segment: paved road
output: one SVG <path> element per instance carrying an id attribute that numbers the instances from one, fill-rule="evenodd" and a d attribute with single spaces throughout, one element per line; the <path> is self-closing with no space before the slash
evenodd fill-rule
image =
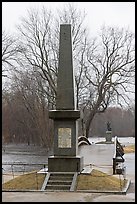
<path id="1" fill-rule="evenodd" d="M 63 192 L 47 192 L 49 193 L 43 192 L 3 192 L 2 195 L 2 202 L 43 202 L 113 202 L 135 202 L 135 193 L 128 193 L 125 195 L 115 195 L 109 194 L 93 193 L 89 193 Z"/>

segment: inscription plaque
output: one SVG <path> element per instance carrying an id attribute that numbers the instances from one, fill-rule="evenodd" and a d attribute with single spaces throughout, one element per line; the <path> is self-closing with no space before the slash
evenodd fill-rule
<path id="1" fill-rule="evenodd" d="M 71 148 L 71 128 L 58 128 L 58 147 L 61 148 Z"/>

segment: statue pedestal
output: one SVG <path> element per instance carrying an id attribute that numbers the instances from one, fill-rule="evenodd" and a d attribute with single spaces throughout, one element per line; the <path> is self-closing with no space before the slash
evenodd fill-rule
<path id="1" fill-rule="evenodd" d="M 112 141 L 112 131 L 106 131 L 106 143 L 111 143 Z"/>

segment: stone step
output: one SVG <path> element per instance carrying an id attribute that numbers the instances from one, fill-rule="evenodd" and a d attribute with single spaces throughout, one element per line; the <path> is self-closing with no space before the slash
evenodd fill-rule
<path id="1" fill-rule="evenodd" d="M 45 190 L 70 190 L 71 185 L 50 185 L 48 183 Z"/>
<path id="2" fill-rule="evenodd" d="M 66 173 L 68 174 L 62 173 L 50 173 L 50 176 L 54 176 L 65 177 L 73 177 L 74 173 L 69 173 L 71 174 Z"/>
<path id="3" fill-rule="evenodd" d="M 49 180 L 47 185 L 50 185 L 48 184 L 53 185 L 51 184 L 56 185 L 71 185 L 72 181 L 71 179 L 71 181 L 59 180 Z"/>
<path id="4" fill-rule="evenodd" d="M 71 190 L 65 189 L 67 190 L 59 189 L 54 189 L 56 190 L 52 189 L 46 189 L 47 192 L 69 192 Z"/>
<path id="5" fill-rule="evenodd" d="M 62 174 L 57 173 L 59 174 L 50 174 L 50 178 L 48 179 L 57 180 L 70 180 L 70 182 L 73 178 L 74 174 L 64 174 L 60 173 Z"/>
<path id="6" fill-rule="evenodd" d="M 71 181 L 73 179 L 73 175 L 72 177 L 67 177 L 63 176 L 65 177 L 55 176 L 51 176 L 50 179 L 53 180 L 61 180 L 59 181 L 64 180 Z"/>
<path id="7" fill-rule="evenodd" d="M 76 179 L 76 175 L 75 174 L 77 173 L 72 173 L 72 172 L 70 173 L 66 172 L 68 173 L 60 172 L 62 173 L 54 172 L 56 173 L 51 172 L 53 173 L 48 173 L 48 174 L 43 184 L 42 189 L 42 190 L 51 191 L 73 191 L 74 189 Z"/>

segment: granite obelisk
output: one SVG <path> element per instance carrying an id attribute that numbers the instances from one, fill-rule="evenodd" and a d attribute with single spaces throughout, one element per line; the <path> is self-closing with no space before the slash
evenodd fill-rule
<path id="1" fill-rule="evenodd" d="M 78 134 L 77 119 L 80 118 L 80 111 L 76 110 L 75 99 L 75 89 L 73 69 L 72 49 L 71 28 L 71 24 L 61 24 L 60 27 L 60 33 L 59 56 L 59 65 L 58 69 L 57 88 L 56 110 L 49 111 L 49 118 L 54 119 L 54 155 L 48 158 L 48 171 L 53 172 L 81 172 L 83 165 L 83 158 L 77 156 L 78 140 Z"/>
<path id="2" fill-rule="evenodd" d="M 73 68 L 72 51 L 71 32 L 71 26 L 69 25 L 61 25 L 60 28 L 60 37 L 59 56 L 59 65 L 58 70 L 57 89 L 57 95 L 56 106 L 57 110 L 74 110 L 76 109 L 75 105 L 74 88 L 74 81 Z"/>

